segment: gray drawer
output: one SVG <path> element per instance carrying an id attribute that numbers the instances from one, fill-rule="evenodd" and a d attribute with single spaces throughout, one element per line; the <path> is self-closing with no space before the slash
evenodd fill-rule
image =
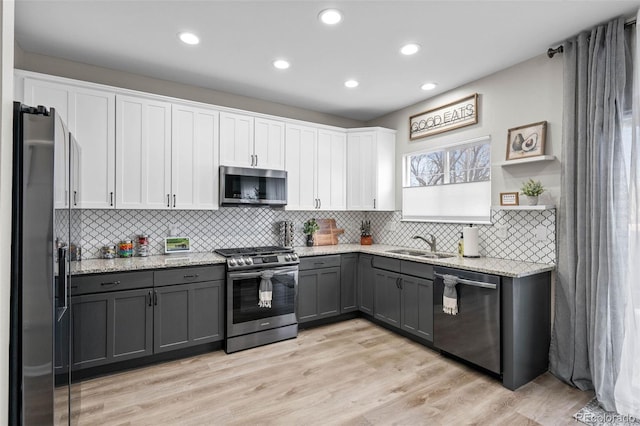
<path id="1" fill-rule="evenodd" d="M 162 286 L 180 284 L 199 282 L 219 280 L 225 279 L 225 266 L 208 266 L 206 267 L 186 267 L 171 269 L 154 271 L 154 286 Z"/>
<path id="2" fill-rule="evenodd" d="M 416 262 L 406 261 L 402 260 L 400 265 L 400 269 L 401 273 L 429 280 L 433 280 L 433 266 L 428 264 Z"/>
<path id="3" fill-rule="evenodd" d="M 340 266 L 341 264 L 340 258 L 341 259 L 340 255 L 328 255 L 324 256 L 315 256 L 300 258 L 299 270 L 307 270 Z"/>
<path id="4" fill-rule="evenodd" d="M 113 291 L 129 290 L 153 286 L 153 271 L 140 271 L 138 272 L 110 273 L 106 274 L 76 276 L 72 276 L 71 281 L 71 295 L 80 295 L 98 293 Z"/>
<path id="5" fill-rule="evenodd" d="M 400 263 L 401 261 L 398 259 L 379 256 L 374 256 L 372 263 L 372 267 L 376 268 L 396 272 L 401 272 Z"/>

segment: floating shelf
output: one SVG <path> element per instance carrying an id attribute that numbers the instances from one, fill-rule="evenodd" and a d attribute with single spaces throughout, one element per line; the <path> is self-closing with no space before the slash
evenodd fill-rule
<path id="1" fill-rule="evenodd" d="M 504 206 L 498 205 L 490 207 L 494 210 L 547 210 L 554 209 L 557 207 L 554 205 L 528 205 L 508 206 Z"/>
<path id="2" fill-rule="evenodd" d="M 518 159 L 514 160 L 510 160 L 499 163 L 501 167 L 523 164 L 527 163 L 531 163 L 547 161 L 551 161 L 556 159 L 556 156 L 552 155 L 544 155 L 540 156 Z"/>

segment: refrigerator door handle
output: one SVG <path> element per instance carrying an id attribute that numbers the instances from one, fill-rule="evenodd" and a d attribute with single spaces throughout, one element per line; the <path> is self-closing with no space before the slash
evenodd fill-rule
<path id="1" fill-rule="evenodd" d="M 57 321 L 59 322 L 62 318 L 68 307 L 68 278 L 66 269 L 67 261 L 67 247 L 60 247 L 58 250 L 58 286 L 57 290 L 58 304 L 61 305 L 57 307 Z M 64 303 L 60 302 L 64 299 Z"/>

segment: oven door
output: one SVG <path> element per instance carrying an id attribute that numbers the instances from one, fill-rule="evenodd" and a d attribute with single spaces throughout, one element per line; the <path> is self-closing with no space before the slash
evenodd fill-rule
<path id="1" fill-rule="evenodd" d="M 298 266 L 284 267 L 246 271 L 231 272 L 227 273 L 227 336 L 232 337 L 293 324 L 297 324 L 296 310 L 297 302 Z M 259 288 L 264 272 L 274 273 L 271 278 L 272 290 L 272 296 L 271 307 L 259 307 Z"/>

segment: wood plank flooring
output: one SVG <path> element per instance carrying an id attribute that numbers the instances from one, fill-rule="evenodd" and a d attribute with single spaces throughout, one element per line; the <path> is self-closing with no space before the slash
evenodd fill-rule
<path id="1" fill-rule="evenodd" d="M 579 391 L 564 384 L 548 373 L 514 392 L 507 390 L 498 381 L 363 319 L 356 319 L 300 332 L 299 338 L 229 355 L 221 351 L 80 382 L 81 401 L 74 423 L 84 425 L 244 425 L 248 424 L 281 425 L 385 425 L 390 424 L 409 425 L 480 424 L 503 425 L 577 425 L 572 416 L 593 397 L 592 393 Z"/>

